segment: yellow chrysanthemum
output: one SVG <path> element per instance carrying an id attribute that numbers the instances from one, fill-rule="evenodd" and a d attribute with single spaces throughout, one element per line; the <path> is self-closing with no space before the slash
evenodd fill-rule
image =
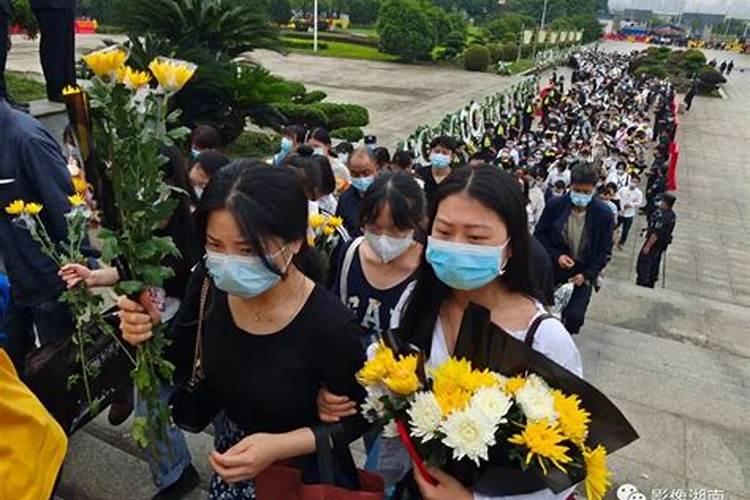
<path id="1" fill-rule="evenodd" d="M 191 79 L 196 70 L 196 66 L 184 61 L 156 58 L 149 64 L 149 68 L 159 83 L 162 88 L 169 92 L 176 92 L 182 89 L 187 82 Z"/>
<path id="2" fill-rule="evenodd" d="M 83 60 L 97 77 L 110 79 L 116 76 L 117 70 L 123 66 L 128 57 L 128 53 L 122 47 L 114 46 L 105 49 L 93 52 L 83 56 Z"/>
<path id="3" fill-rule="evenodd" d="M 10 215 L 19 215 L 24 212 L 25 202 L 22 200 L 15 200 L 6 207 L 5 208 L 6 213 Z"/>
<path id="4" fill-rule="evenodd" d="M 556 422 L 551 424 L 545 419 L 532 422 L 528 422 L 521 433 L 515 435 L 508 439 L 510 443 L 523 446 L 527 449 L 526 464 L 528 465 L 535 456 L 541 468 L 546 476 L 547 470 L 544 460 L 548 460 L 560 470 L 566 472 L 562 465 L 573 461 L 567 454 L 569 447 L 559 444 L 566 439 Z"/>
<path id="5" fill-rule="evenodd" d="M 29 203 L 25 205 L 24 209 L 24 213 L 28 214 L 29 215 L 37 215 L 42 211 L 43 207 L 43 205 L 36 203 Z"/>
<path id="6" fill-rule="evenodd" d="M 594 450 L 584 449 L 583 453 L 586 470 L 585 487 L 587 500 L 601 500 L 604 496 L 611 485 L 611 478 L 612 474 L 607 465 L 607 455 L 606 450 L 603 446 L 599 445 Z"/>
<path id="7" fill-rule="evenodd" d="M 327 225 L 323 228 L 323 234 L 326 236 L 331 236 L 336 230 L 334 227 Z"/>
<path id="8" fill-rule="evenodd" d="M 313 247 L 315 246 L 316 242 L 315 236 L 311 234 L 310 233 L 307 237 L 307 240 L 308 246 Z"/>
<path id="9" fill-rule="evenodd" d="M 382 343 L 377 348 L 374 357 L 366 362 L 361 370 L 357 374 L 357 378 L 360 383 L 365 386 L 372 385 L 382 382 L 394 368 L 396 364 L 396 361 L 392 350 L 388 348 Z"/>
<path id="10" fill-rule="evenodd" d="M 431 376 L 435 384 L 447 387 L 453 386 L 468 389 L 466 386 L 468 380 L 471 375 L 472 369 L 470 361 L 462 359 L 449 358 L 431 371 Z"/>
<path id="11" fill-rule="evenodd" d="M 117 80 L 131 90 L 137 90 L 148 85 L 151 80 L 151 76 L 145 71 L 138 71 L 128 66 L 123 66 L 117 70 Z"/>
<path id="12" fill-rule="evenodd" d="M 590 421 L 590 413 L 580 407 L 580 401 L 577 395 L 565 396 L 560 390 L 555 390 L 553 393 L 555 409 L 558 415 L 558 422 L 562 431 L 566 437 L 579 447 L 582 447 L 588 433 L 588 424 Z"/>
<path id="13" fill-rule="evenodd" d="M 338 228 L 342 226 L 343 224 L 343 219 L 340 217 L 335 216 L 331 216 L 328 220 L 328 224 L 334 228 Z"/>
<path id="14" fill-rule="evenodd" d="M 63 96 L 78 94 L 82 92 L 80 88 L 80 87 L 72 85 L 68 85 L 63 88 L 62 93 Z"/>
<path id="15" fill-rule="evenodd" d="M 457 411 L 463 410 L 470 402 L 472 394 L 468 391 L 461 388 L 453 384 L 441 383 L 433 385 L 433 392 L 444 416 L 447 416 Z"/>
<path id="16" fill-rule="evenodd" d="M 73 177 L 72 181 L 74 189 L 77 194 L 81 194 L 85 193 L 88 189 L 88 185 L 85 180 L 79 177 Z"/>
<path id="17" fill-rule="evenodd" d="M 71 205 L 75 207 L 83 205 L 85 201 L 84 197 L 80 194 L 74 194 L 76 195 L 69 196 L 68 199 Z"/>
<path id="18" fill-rule="evenodd" d="M 513 397 L 519 389 L 520 390 L 526 383 L 526 379 L 522 376 L 516 376 L 509 378 L 506 382 L 504 389 L 505 393 Z"/>
<path id="19" fill-rule="evenodd" d="M 473 393 L 481 388 L 497 386 L 498 380 L 495 374 L 486 369 L 482 371 L 474 370 L 463 380 L 464 387 Z"/>
<path id="20" fill-rule="evenodd" d="M 390 370 L 387 376 L 383 380 L 384 385 L 393 392 L 400 395 L 408 395 L 412 394 L 418 390 L 420 386 L 420 382 L 416 374 L 417 364 L 417 356 L 410 355 L 400 358 Z"/>
<path id="21" fill-rule="evenodd" d="M 309 218 L 309 223 L 311 228 L 313 229 L 317 229 L 322 226 L 326 223 L 326 218 L 324 215 L 318 214 L 312 214 Z"/>

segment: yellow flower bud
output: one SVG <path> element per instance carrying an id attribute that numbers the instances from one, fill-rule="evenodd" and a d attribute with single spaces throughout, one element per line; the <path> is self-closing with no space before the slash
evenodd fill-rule
<path id="1" fill-rule="evenodd" d="M 149 64 L 149 68 L 161 86 L 165 91 L 174 93 L 182 89 L 187 82 L 192 78 L 197 68 L 194 64 L 179 60 L 163 58 L 160 57 L 155 59 Z"/>
<path id="2" fill-rule="evenodd" d="M 42 211 L 43 207 L 43 205 L 36 203 L 28 203 L 24 208 L 24 212 L 29 215 L 37 215 Z"/>
<path id="3" fill-rule="evenodd" d="M 24 212 L 25 204 L 24 200 L 15 200 L 5 208 L 6 213 L 10 215 L 19 215 Z"/>

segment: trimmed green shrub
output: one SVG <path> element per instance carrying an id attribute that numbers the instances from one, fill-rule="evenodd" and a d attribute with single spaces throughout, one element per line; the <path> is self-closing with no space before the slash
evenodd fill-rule
<path id="1" fill-rule="evenodd" d="M 512 62 L 516 60 L 518 56 L 518 48 L 516 44 L 510 43 L 502 44 L 498 60 L 508 62 Z"/>
<path id="2" fill-rule="evenodd" d="M 327 95 L 324 91 L 316 90 L 314 91 L 308 92 L 297 100 L 295 102 L 299 104 L 312 104 L 320 102 L 326 99 Z"/>
<path id="3" fill-rule="evenodd" d="M 432 23 L 421 7 L 413 0 L 384 0 L 381 4 L 378 19 L 377 28 L 380 38 L 380 52 L 396 55 L 407 61 L 424 60 L 429 60 L 435 44 L 436 36 Z"/>
<path id="4" fill-rule="evenodd" d="M 335 129 L 330 132 L 331 137 L 344 140 L 352 143 L 356 143 L 364 138 L 364 133 L 362 129 L 358 127 L 344 127 L 342 128 Z"/>
<path id="5" fill-rule="evenodd" d="M 490 53 L 486 46 L 472 45 L 464 52 L 464 66 L 466 70 L 473 71 L 485 71 L 490 63 Z"/>
<path id="6" fill-rule="evenodd" d="M 659 78 L 668 78 L 668 73 L 666 69 L 660 65 L 646 65 L 638 68 L 635 72 L 636 76 L 648 75 L 653 76 Z"/>
<path id="7" fill-rule="evenodd" d="M 225 148 L 225 153 L 232 158 L 260 158 L 270 156 L 277 152 L 280 138 L 279 134 L 268 134 L 261 132 L 244 131 L 237 139 Z"/>
<path id="8" fill-rule="evenodd" d="M 329 120 L 328 116 L 314 105 L 305 105 L 293 103 L 277 103 L 273 105 L 286 119 L 286 124 L 293 124 L 308 127 L 326 127 Z"/>
<path id="9" fill-rule="evenodd" d="M 500 60 L 502 52 L 502 45 L 495 43 L 490 43 L 485 45 L 490 53 L 490 63 L 493 64 L 497 63 Z"/>
<path id="10" fill-rule="evenodd" d="M 465 47 L 465 36 L 461 32 L 455 31 L 451 31 L 447 36 L 445 40 L 445 49 L 443 54 L 443 58 L 448 59 L 454 58 L 462 53 Z"/>
<path id="11" fill-rule="evenodd" d="M 358 105 L 320 102 L 310 105 L 310 108 L 317 110 L 327 117 L 325 125 L 329 130 L 345 128 L 346 127 L 363 127 L 369 125 L 369 114 L 366 108 Z"/>

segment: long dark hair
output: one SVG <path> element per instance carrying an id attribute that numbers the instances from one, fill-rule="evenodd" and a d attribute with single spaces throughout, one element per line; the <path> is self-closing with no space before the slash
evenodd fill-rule
<path id="1" fill-rule="evenodd" d="M 480 166 L 475 168 L 462 167 L 450 174 L 448 178 L 439 185 L 430 209 L 428 230 L 431 231 L 440 203 L 450 196 L 463 193 L 495 212 L 506 225 L 510 242 L 511 256 L 506 264 L 504 274 L 499 279 L 511 291 L 531 296 L 535 296 L 530 264 L 530 247 L 527 223 L 527 214 L 520 185 L 515 177 L 494 167 Z M 403 339 L 418 346 L 426 352 L 430 350 L 433 330 L 441 305 L 452 290 L 438 279 L 432 267 L 423 255 L 422 263 L 417 275 L 417 284 L 401 320 L 399 329 Z"/>
<path id="2" fill-rule="evenodd" d="M 394 225 L 401 230 L 415 230 L 422 229 L 425 221 L 425 198 L 424 193 L 412 176 L 402 172 L 386 173 L 378 176 L 362 198 L 359 216 L 359 220 L 362 225 L 375 222 L 386 205 L 390 207 Z"/>
<path id="3" fill-rule="evenodd" d="M 306 240 L 308 227 L 308 201 L 293 169 L 281 168 L 273 168 L 258 160 L 242 159 L 231 163 L 219 171 L 210 181 L 202 198 L 196 215 L 200 237 L 205 246 L 208 217 L 210 213 L 216 210 L 226 209 L 232 214 L 248 244 L 269 270 L 280 276 L 285 273 L 266 257 L 270 253 L 264 243 L 264 238 L 277 237 L 285 242 L 302 241 L 302 248 L 292 261 L 304 273 L 314 280 L 319 281 L 320 271 L 314 260 L 308 256 L 308 248 Z"/>
<path id="4" fill-rule="evenodd" d="M 157 231 L 157 234 L 171 237 L 180 253 L 180 257 L 169 256 L 165 258 L 164 264 L 173 270 L 174 276 L 165 282 L 165 289 L 169 295 L 181 298 L 185 290 L 192 268 L 202 255 L 202 249 L 198 242 L 194 220 L 190 209 L 193 190 L 190 184 L 184 160 L 178 148 L 171 146 L 162 148 L 161 152 L 168 160 L 162 167 L 165 182 L 176 189 L 174 197 L 179 201 L 176 207 L 165 227 Z"/>

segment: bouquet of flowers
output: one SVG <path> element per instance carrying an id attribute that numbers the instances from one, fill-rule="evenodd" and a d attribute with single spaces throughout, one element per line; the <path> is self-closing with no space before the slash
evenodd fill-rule
<path id="1" fill-rule="evenodd" d="M 87 264 L 82 249 L 93 213 L 85 204 L 86 182 L 78 178 L 74 178 L 73 183 L 76 193 L 68 198 L 72 209 L 65 215 L 67 232 L 64 242 L 56 242 L 48 231 L 40 214 L 44 208 L 41 204 L 19 200 L 13 202 L 5 208 L 6 213 L 12 216 L 14 224 L 29 231 L 32 238 L 39 244 L 41 251 L 60 268 L 69 264 Z M 76 347 L 76 360 L 80 365 L 80 372 L 71 374 L 66 382 L 68 391 L 77 383 L 82 382 L 87 405 L 90 412 L 95 414 L 100 401 L 93 398 L 90 381 L 98 376 L 101 366 L 97 363 L 86 358 L 87 347 L 93 345 L 96 339 L 91 334 L 102 332 L 111 336 L 120 344 L 112 327 L 105 319 L 103 297 L 94 293 L 83 282 L 61 294 L 61 301 L 67 304 L 75 320 L 75 325 L 72 340 Z M 135 365 L 134 361 L 126 349 L 122 349 Z"/>
<path id="2" fill-rule="evenodd" d="M 607 451 L 604 446 L 587 442 L 591 414 L 582 406 L 579 397 L 553 388 L 539 375 L 529 372 L 510 377 L 486 369 L 478 371 L 468 360 L 451 358 L 426 373 L 420 373 L 420 361 L 418 353 L 398 357 L 386 344 L 380 344 L 371 358 L 358 373 L 358 380 L 366 388 L 368 395 L 362 409 L 364 415 L 369 421 L 383 425 L 396 424 L 400 437 L 423 475 L 430 478 L 422 463 L 443 468 L 450 461 L 469 461 L 480 471 L 499 457 L 501 462 L 514 464 L 521 472 L 532 468 L 544 478 L 556 469 L 570 478 L 572 484 L 584 479 L 587 499 L 598 500 L 603 497 L 611 483 L 606 461 Z"/>
<path id="3" fill-rule="evenodd" d="M 310 214 L 309 220 L 310 232 L 308 238 L 308 243 L 311 247 L 315 247 L 327 256 L 330 256 L 340 239 L 339 230 L 343 224 L 343 218 L 322 213 Z"/>
<path id="4" fill-rule="evenodd" d="M 168 221 L 177 204 L 175 190 L 164 181 L 163 167 L 167 160 L 160 150 L 186 138 L 189 131 L 182 127 L 169 128 L 179 118 L 179 110 L 169 112 L 168 100 L 193 77 L 197 67 L 189 62 L 157 57 L 142 71 L 126 65 L 130 53 L 122 46 L 114 45 L 85 55 L 83 59 L 93 76 L 87 88 L 69 87 L 62 92 L 70 114 L 76 121 L 74 128 L 80 143 L 91 146 L 86 164 L 87 176 L 91 178 L 97 203 L 103 210 L 105 228 L 98 234 L 103 243 L 102 258 L 116 265 L 122 279 L 117 286 L 117 292 L 145 300 L 160 296 L 159 290 L 173 272 L 162 263 L 166 256 L 180 256 L 170 237 L 155 236 L 156 231 Z M 138 347 L 135 367 L 131 374 L 140 397 L 146 404 L 146 416 L 134 419 L 133 438 L 142 448 L 166 436 L 169 414 L 166 404 L 159 398 L 162 382 L 171 380 L 173 366 L 162 355 L 168 342 L 161 324 L 155 329 L 153 338 Z"/>

